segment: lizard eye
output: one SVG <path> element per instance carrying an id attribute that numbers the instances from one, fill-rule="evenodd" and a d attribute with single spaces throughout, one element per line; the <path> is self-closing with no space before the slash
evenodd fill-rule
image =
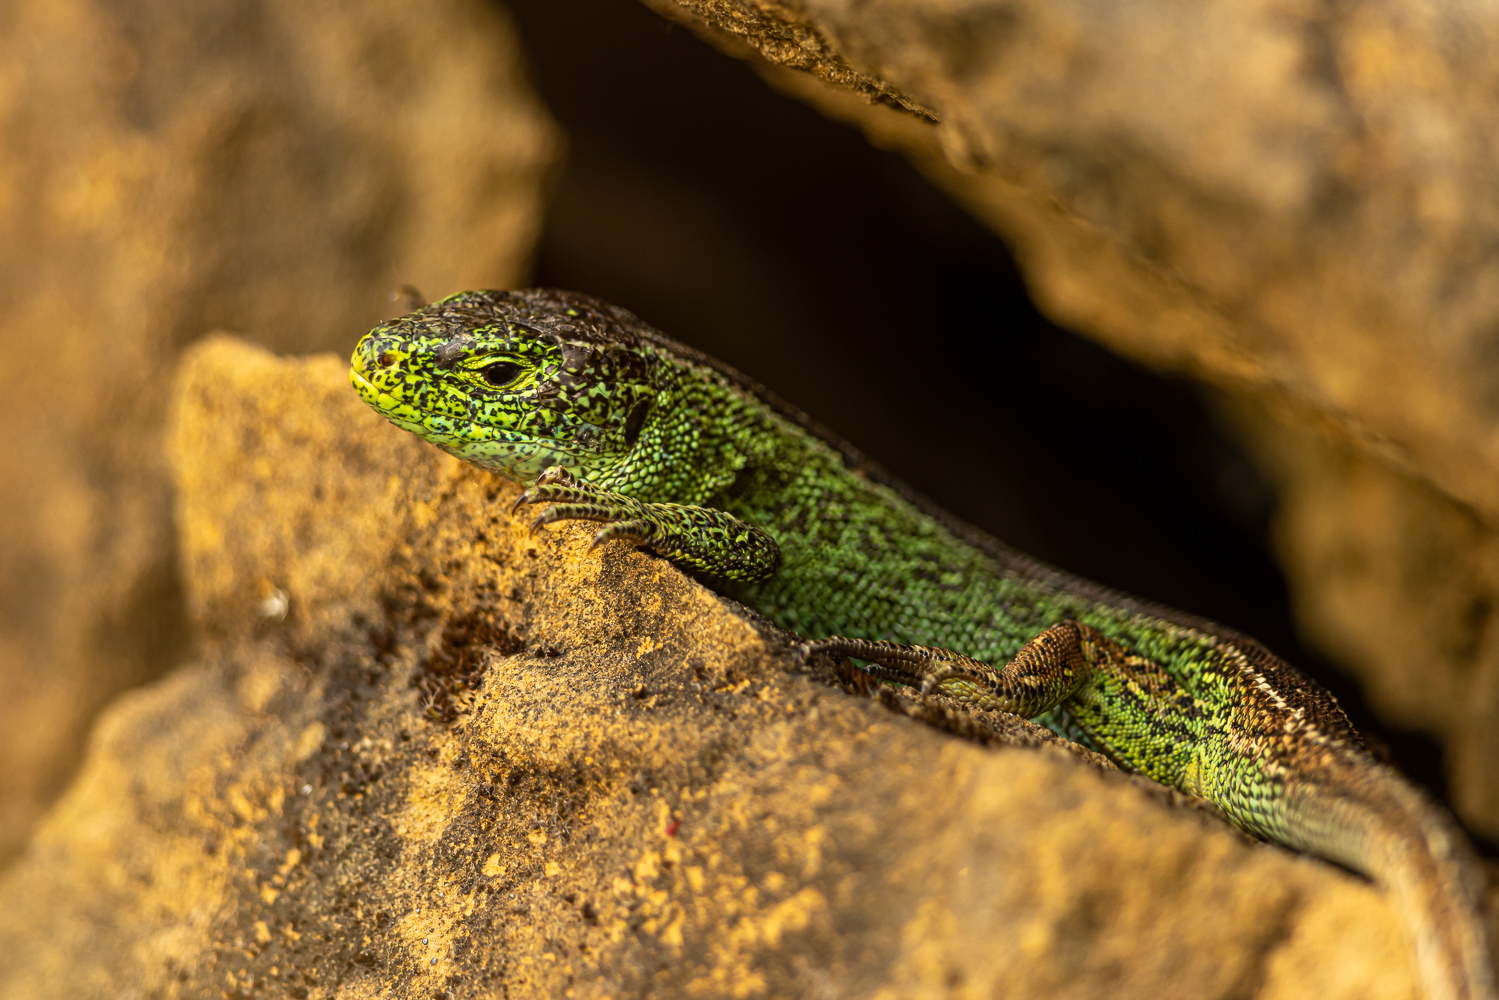
<path id="1" fill-rule="evenodd" d="M 522 366 L 511 362 L 499 362 L 487 366 L 480 371 L 486 382 L 495 387 L 503 387 L 516 379 L 522 372 Z"/>

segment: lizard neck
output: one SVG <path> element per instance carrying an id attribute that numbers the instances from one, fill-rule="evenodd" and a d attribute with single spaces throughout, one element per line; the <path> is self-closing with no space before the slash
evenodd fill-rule
<path id="1" fill-rule="evenodd" d="M 768 409 L 751 392 L 734 384 L 714 370 L 657 351 L 655 399 L 630 449 L 592 474 L 597 484 L 648 501 L 701 506 L 730 488 L 748 466 L 767 457 L 771 442 L 782 439 L 779 434 L 770 433 Z"/>

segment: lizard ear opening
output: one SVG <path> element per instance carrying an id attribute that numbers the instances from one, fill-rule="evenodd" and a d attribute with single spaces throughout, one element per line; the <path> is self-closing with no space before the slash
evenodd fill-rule
<path id="1" fill-rule="evenodd" d="M 625 428 L 625 439 L 628 446 L 633 447 L 638 439 L 650 412 L 652 404 L 650 400 L 642 400 L 634 406 L 627 418 Z"/>

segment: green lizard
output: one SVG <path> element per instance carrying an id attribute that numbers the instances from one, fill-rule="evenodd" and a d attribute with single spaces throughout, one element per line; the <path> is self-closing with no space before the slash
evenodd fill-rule
<path id="1" fill-rule="evenodd" d="M 815 638 L 799 651 L 863 659 L 877 676 L 982 709 L 999 709 L 1037 720 L 1152 779 L 1215 803 L 1233 822 L 1258 835 L 1338 861 L 1371 876 L 1391 893 L 1404 918 L 1430 1000 L 1496 1000 L 1486 934 L 1478 913 L 1479 878 L 1465 841 L 1449 820 L 1394 771 L 1375 760 L 1332 697 L 1253 640 L 1225 628 L 1104 589 L 1035 562 L 946 514 L 882 472 L 849 446 L 736 371 L 663 335 L 622 309 L 571 292 L 463 292 L 376 327 L 358 343 L 350 376 L 360 396 L 386 418 L 456 456 L 531 486 L 515 505 L 549 503 L 534 525 L 578 519 L 603 523 L 594 545 L 614 539 L 637 542 L 694 572 L 787 630 Z"/>

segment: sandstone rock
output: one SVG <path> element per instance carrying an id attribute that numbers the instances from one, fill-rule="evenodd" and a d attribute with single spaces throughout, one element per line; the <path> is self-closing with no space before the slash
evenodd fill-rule
<path id="1" fill-rule="evenodd" d="M 1321 433 L 1329 456 L 1348 449 L 1363 457 L 1357 485 L 1305 463 L 1271 462 L 1290 499 L 1281 533 L 1289 575 L 1308 632 L 1363 678 L 1393 721 L 1423 724 L 1448 742 L 1457 807 L 1470 826 L 1499 835 L 1499 757 L 1488 748 L 1499 723 L 1499 651 L 1491 612 L 1498 597 L 1490 572 L 1470 573 L 1471 549 L 1494 550 L 1499 509 L 1499 177 L 1494 169 L 1499 131 L 1499 15 L 1484 5 L 1412 5 L 1380 0 L 1331 10 L 1322 5 L 1152 2 L 1124 5 L 988 0 L 645 0 L 736 54 L 759 61 L 772 82 L 913 156 L 923 169 L 1008 240 L 1041 307 L 1056 321 L 1159 368 L 1188 373 L 1229 391 L 1253 410 L 1251 439 Z M 1419 541 L 1393 535 L 1400 519 L 1357 522 L 1369 492 L 1407 495 L 1438 524 Z M 1341 525 L 1368 558 L 1342 564 L 1299 527 L 1309 517 Z M 1424 598 L 1465 611 L 1457 639 L 1445 618 L 1403 605 Z M 1419 594 L 1394 578 L 1414 562 L 1427 568 Z M 1434 679 L 1410 704 L 1399 697 Z"/>
<path id="2" fill-rule="evenodd" d="M 217 325 L 245 330 L 284 351 L 338 348 L 391 310 L 388 294 L 405 281 L 432 291 L 519 281 L 539 222 L 541 182 L 557 154 L 557 134 L 519 77 L 517 52 L 506 22 L 480 0 L 304 4 L 285 0 L 133 1 L 17 0 L 0 21 L 0 341 L 7 405 L 6 445 L 0 449 L 0 718 L 0 861 L 7 857 L 74 768 L 90 718 L 112 694 L 163 671 L 186 654 L 186 629 L 161 443 L 170 373 L 180 347 Z"/>
<path id="3" fill-rule="evenodd" d="M 781 637 L 662 561 L 619 544 L 589 554 L 590 531 L 573 525 L 533 536 L 505 511 L 517 488 L 447 457 L 382 421 L 349 392 L 340 358 L 287 361 L 224 337 L 191 349 L 178 382 L 173 449 L 189 604 L 206 641 L 195 661 L 105 711 L 80 777 L 0 884 L 0 995 L 10 996 L 377 996 L 850 996 L 1413 998 L 1410 961 L 1386 901 L 1369 885 L 1328 865 L 1255 843 L 1200 813 L 1171 808 L 1130 780 L 1045 751 L 977 746 L 791 671 Z"/>
<path id="4" fill-rule="evenodd" d="M 1499 813 L 1499 726 L 1499 649 L 1490 624 L 1499 590 L 1499 536 L 1470 508 L 1457 504 L 1426 481 L 1394 472 L 1365 454 L 1295 425 L 1266 421 L 1252 410 L 1240 408 L 1241 429 L 1280 484 L 1277 547 L 1294 587 L 1297 615 L 1312 640 L 1360 665 L 1371 704 L 1384 716 L 1406 727 L 1444 733 L 1453 799 L 1487 831 Z"/>

